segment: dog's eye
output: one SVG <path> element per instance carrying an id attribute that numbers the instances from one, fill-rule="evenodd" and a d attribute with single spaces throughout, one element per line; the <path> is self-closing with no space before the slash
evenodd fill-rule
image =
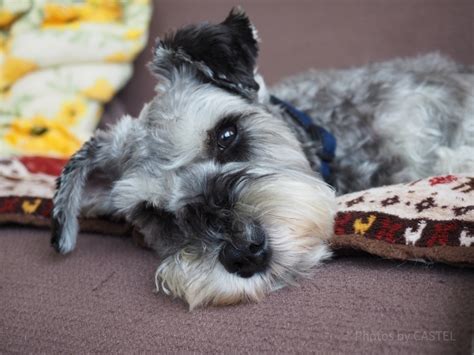
<path id="1" fill-rule="evenodd" d="M 217 143 L 218 147 L 220 150 L 224 150 L 228 147 L 230 146 L 237 136 L 237 127 L 233 124 L 231 124 L 226 126 L 219 129 L 217 133 Z"/>

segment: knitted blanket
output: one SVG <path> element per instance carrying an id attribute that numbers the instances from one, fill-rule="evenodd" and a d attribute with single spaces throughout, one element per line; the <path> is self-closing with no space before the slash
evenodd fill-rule
<path id="1" fill-rule="evenodd" d="M 409 183 L 375 188 L 338 197 L 338 212 L 335 225 L 335 236 L 331 242 L 333 249 L 358 249 L 387 258 L 406 259 L 429 262 L 434 261 L 455 264 L 474 264 L 474 177 L 458 175 L 446 175 L 419 180 Z"/>

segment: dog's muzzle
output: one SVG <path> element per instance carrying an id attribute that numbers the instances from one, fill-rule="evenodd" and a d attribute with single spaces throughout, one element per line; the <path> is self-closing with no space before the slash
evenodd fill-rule
<path id="1" fill-rule="evenodd" d="M 229 242 L 224 245 L 219 255 L 219 260 L 224 267 L 229 273 L 233 273 L 243 278 L 248 278 L 253 276 L 254 274 L 263 272 L 267 269 L 271 256 L 271 250 L 268 245 L 263 231 L 259 231 L 257 236 L 251 241 L 242 245 L 237 246 Z"/>

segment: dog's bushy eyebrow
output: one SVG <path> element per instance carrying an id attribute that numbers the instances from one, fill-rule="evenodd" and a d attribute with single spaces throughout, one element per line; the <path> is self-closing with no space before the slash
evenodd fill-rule
<path id="1" fill-rule="evenodd" d="M 234 124 L 238 125 L 239 121 L 247 118 L 251 115 L 243 113 L 242 113 L 234 113 L 223 116 L 219 121 L 218 121 L 213 130 L 217 130 L 230 124 Z"/>

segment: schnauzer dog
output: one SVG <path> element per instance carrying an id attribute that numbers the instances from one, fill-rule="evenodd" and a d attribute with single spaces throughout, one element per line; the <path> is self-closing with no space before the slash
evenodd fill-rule
<path id="1" fill-rule="evenodd" d="M 70 160 L 58 180 L 58 188 L 54 199 L 52 244 L 59 253 L 68 253 L 74 249 L 78 230 L 77 216 L 105 215 L 122 217 L 137 228 L 161 259 L 156 275 L 157 285 L 167 293 L 183 298 L 191 308 L 208 304 L 230 304 L 247 300 L 258 301 L 268 292 L 293 283 L 330 255 L 325 243 L 332 234 L 336 207 L 335 194 L 406 181 L 440 173 L 474 170 L 474 68 L 458 65 L 438 55 L 430 55 L 410 60 L 397 60 L 356 69 L 325 72 L 311 71 L 287 80 L 269 93 L 256 69 L 258 42 L 257 32 L 243 11 L 235 8 L 222 23 L 187 26 L 157 42 L 150 69 L 157 76 L 156 97 L 144 107 L 137 120 L 126 116 L 107 131 L 98 131 Z M 335 155 L 335 136 L 338 144 Z"/>

